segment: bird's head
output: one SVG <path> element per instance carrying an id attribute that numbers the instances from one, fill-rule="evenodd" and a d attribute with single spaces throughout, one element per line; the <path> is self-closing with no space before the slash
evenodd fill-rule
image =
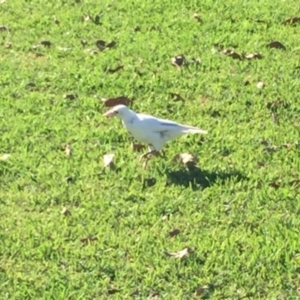
<path id="1" fill-rule="evenodd" d="M 104 112 L 103 116 L 110 117 L 117 116 L 121 118 L 125 118 L 131 111 L 127 106 L 123 105 L 117 105 L 105 113 Z"/>

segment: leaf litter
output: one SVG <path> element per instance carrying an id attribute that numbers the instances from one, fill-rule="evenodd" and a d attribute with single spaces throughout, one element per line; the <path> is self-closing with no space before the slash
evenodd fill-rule
<path id="1" fill-rule="evenodd" d="M 120 97 L 105 99 L 107 98 L 101 98 L 101 99 L 106 107 L 114 107 L 114 106 L 122 104 L 128 106 L 132 104 L 132 100 L 124 96 L 118 96 Z"/>
<path id="2" fill-rule="evenodd" d="M 111 153 L 109 154 L 105 154 L 103 157 L 104 166 L 107 168 L 111 168 L 110 169 L 115 167 L 115 165 L 113 161 L 113 160 L 115 156 L 115 154 Z"/>
<path id="3" fill-rule="evenodd" d="M 193 253 L 193 250 L 191 248 L 187 247 L 185 248 L 184 249 L 177 252 L 164 252 L 167 256 L 179 259 L 181 259 L 185 258 L 189 256 L 189 254 Z"/>

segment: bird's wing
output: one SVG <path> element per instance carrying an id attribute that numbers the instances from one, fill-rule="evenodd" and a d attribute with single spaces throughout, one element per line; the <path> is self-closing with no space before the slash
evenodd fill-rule
<path id="1" fill-rule="evenodd" d="M 140 114 L 138 115 L 140 122 L 141 120 L 145 127 L 154 132 L 160 132 L 173 131 L 177 131 L 182 129 L 182 125 L 175 122 L 163 119 L 159 119 L 155 117 L 148 115 Z"/>

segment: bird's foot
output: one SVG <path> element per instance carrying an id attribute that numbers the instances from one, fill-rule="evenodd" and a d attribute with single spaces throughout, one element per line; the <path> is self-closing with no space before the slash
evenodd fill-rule
<path id="1" fill-rule="evenodd" d="M 154 150 L 152 151 L 148 151 L 150 152 L 145 153 L 140 156 L 138 161 L 141 162 L 142 158 L 143 160 L 144 158 L 149 160 L 151 156 L 159 156 L 161 155 L 158 151 Z"/>

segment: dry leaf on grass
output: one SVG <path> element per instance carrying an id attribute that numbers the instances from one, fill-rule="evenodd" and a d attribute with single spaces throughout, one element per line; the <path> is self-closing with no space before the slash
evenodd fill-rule
<path id="1" fill-rule="evenodd" d="M 184 55 L 178 55 L 176 56 L 171 58 L 171 61 L 172 65 L 177 66 L 175 67 L 180 67 L 184 65 L 186 65 L 186 60 Z"/>
<path id="2" fill-rule="evenodd" d="M 71 215 L 71 214 L 68 208 L 64 207 L 63 206 L 61 213 L 61 214 L 66 216 Z"/>
<path id="3" fill-rule="evenodd" d="M 175 229 L 171 231 L 168 233 L 169 238 L 170 237 L 173 237 L 178 235 L 178 233 L 179 235 L 181 231 L 179 229 Z"/>
<path id="4" fill-rule="evenodd" d="M 8 27 L 4 25 L 0 25 L 0 31 L 9 31 L 9 27 Z"/>
<path id="5" fill-rule="evenodd" d="M 132 104 L 132 100 L 124 96 L 120 96 L 120 97 L 106 99 L 104 98 L 101 99 L 106 107 L 114 107 L 114 106 L 122 104 L 128 106 Z"/>
<path id="6" fill-rule="evenodd" d="M 55 16 L 53 20 L 56 25 L 60 25 L 60 22 L 58 18 L 56 17 Z"/>
<path id="7" fill-rule="evenodd" d="M 68 156 L 72 155 L 71 154 L 71 148 L 69 144 L 67 144 L 64 149 L 65 154 Z"/>
<path id="8" fill-rule="evenodd" d="M 102 51 L 107 48 L 112 48 L 116 46 L 116 42 L 114 41 L 112 41 L 108 43 L 103 40 L 100 40 L 100 39 L 95 42 L 97 43 L 95 43 L 99 50 Z"/>
<path id="9" fill-rule="evenodd" d="M 199 22 L 202 22 L 202 20 L 198 13 L 194 13 L 193 16 L 194 19 Z"/>
<path id="10" fill-rule="evenodd" d="M 45 46 L 43 47 L 49 47 L 47 48 L 51 47 L 52 43 L 51 42 L 47 40 L 43 40 L 42 42 L 41 40 L 41 45 Z"/>
<path id="11" fill-rule="evenodd" d="M 289 18 L 282 22 L 283 25 L 293 25 L 300 22 L 300 17 L 292 17 L 290 18 Z"/>
<path id="12" fill-rule="evenodd" d="M 152 300 L 157 300 L 159 296 L 159 292 L 155 291 L 156 292 L 152 292 L 149 296 L 149 299 Z"/>
<path id="13" fill-rule="evenodd" d="M 96 236 L 86 236 L 88 237 L 81 238 L 80 241 L 85 244 L 88 244 L 99 240 L 98 239 Z"/>
<path id="14" fill-rule="evenodd" d="M 5 161 L 9 159 L 10 155 L 11 154 L 5 153 L 1 155 L 0 158 L 1 161 Z"/>
<path id="15" fill-rule="evenodd" d="M 121 291 L 120 289 L 113 288 L 109 288 L 107 292 L 109 295 L 112 295 L 117 293 Z"/>
<path id="16" fill-rule="evenodd" d="M 108 168 L 110 168 L 114 167 L 113 159 L 114 159 L 115 154 L 111 153 L 112 154 L 106 154 L 103 156 L 104 166 Z"/>
<path id="17" fill-rule="evenodd" d="M 73 94 L 71 93 L 69 94 L 64 94 L 63 98 L 66 99 L 71 100 L 75 100 L 77 98 L 77 94 Z"/>
<path id="18" fill-rule="evenodd" d="M 196 291 L 195 290 L 195 295 L 198 296 L 202 296 L 204 292 L 208 289 L 209 289 L 209 286 L 205 285 L 205 286 L 198 287 Z"/>
<path id="19" fill-rule="evenodd" d="M 165 255 L 172 257 L 181 259 L 187 257 L 190 253 L 194 252 L 190 249 L 192 248 L 187 247 L 182 250 L 177 252 L 165 252 Z"/>
<path id="20" fill-rule="evenodd" d="M 280 181 L 274 181 L 270 183 L 269 182 L 269 186 L 274 188 L 277 189 L 281 186 L 282 182 Z"/>
<path id="21" fill-rule="evenodd" d="M 86 40 L 82 39 L 81 38 L 80 42 L 83 47 L 87 45 L 88 43 Z"/>
<path id="22" fill-rule="evenodd" d="M 279 49 L 286 50 L 286 48 L 281 42 L 277 41 L 273 41 L 268 44 L 266 46 L 270 48 L 274 48 Z"/>
<path id="23" fill-rule="evenodd" d="M 180 94 L 174 93 L 169 93 L 169 94 L 172 98 L 174 101 L 184 101 L 184 99 Z"/>
<path id="24" fill-rule="evenodd" d="M 120 65 L 114 68 L 108 68 L 107 67 L 106 72 L 111 73 L 115 73 L 123 69 L 125 67 L 122 65 Z"/>
<path id="25" fill-rule="evenodd" d="M 260 53 L 256 52 L 252 53 L 249 53 L 244 55 L 245 58 L 249 60 L 254 59 L 262 59 L 263 57 Z"/>
<path id="26" fill-rule="evenodd" d="M 232 58 L 235 59 L 241 60 L 243 58 L 238 53 L 231 49 L 225 49 L 222 51 L 222 55 L 223 54 Z"/>
<path id="27" fill-rule="evenodd" d="M 186 166 L 190 167 L 191 166 L 195 166 L 197 164 L 198 160 L 195 156 L 189 153 L 181 153 L 179 154 L 178 154 L 173 157 L 173 161 L 179 161 Z"/>
<path id="28" fill-rule="evenodd" d="M 97 40 L 96 43 L 95 43 L 99 50 L 101 51 L 105 49 L 106 43 L 104 40 Z"/>

